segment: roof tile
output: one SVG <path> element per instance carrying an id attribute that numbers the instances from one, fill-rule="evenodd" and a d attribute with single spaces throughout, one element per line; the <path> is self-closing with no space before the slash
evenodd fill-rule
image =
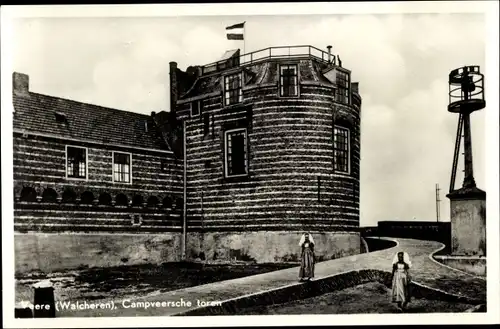
<path id="1" fill-rule="evenodd" d="M 61 136 L 61 138 L 70 138 L 86 140 L 99 143 L 165 150 L 169 149 L 166 143 L 159 132 L 152 117 L 147 115 L 119 110 L 36 93 L 30 92 L 28 96 L 13 95 L 14 115 L 13 128 L 34 133 L 43 133 Z M 65 114 L 66 122 L 56 121 L 56 113 Z"/>

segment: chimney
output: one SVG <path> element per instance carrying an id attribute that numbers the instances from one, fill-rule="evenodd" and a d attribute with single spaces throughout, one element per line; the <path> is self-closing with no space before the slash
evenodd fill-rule
<path id="1" fill-rule="evenodd" d="M 330 45 L 327 46 L 328 52 L 328 63 L 331 63 L 331 52 L 332 46 Z"/>
<path id="2" fill-rule="evenodd" d="M 13 75 L 13 91 L 16 95 L 21 96 L 29 96 L 29 76 L 25 74 L 16 72 L 14 72 Z"/>
<path id="3" fill-rule="evenodd" d="M 178 97 L 178 92 L 177 71 L 177 63 L 173 61 L 169 63 L 170 69 L 170 111 L 171 113 L 175 113 L 175 109 Z"/>
<path id="4" fill-rule="evenodd" d="M 154 111 L 151 112 L 151 117 L 154 118 L 155 118 L 156 114 L 156 112 Z"/>

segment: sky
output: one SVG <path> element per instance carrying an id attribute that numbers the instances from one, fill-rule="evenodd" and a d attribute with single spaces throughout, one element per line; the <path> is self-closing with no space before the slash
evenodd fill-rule
<path id="1" fill-rule="evenodd" d="M 35 18 L 15 19 L 13 27 L 13 70 L 29 75 L 31 91 L 119 109 L 148 114 L 152 111 L 169 110 L 169 61 L 176 61 L 182 70 L 191 65 L 202 65 L 216 61 L 226 50 L 244 47 L 247 53 L 271 46 L 290 45 L 311 45 L 326 51 L 327 45 L 333 45 L 332 52 L 341 58 L 344 66 L 352 71 L 352 82 L 358 82 L 362 99 L 361 148 L 361 189 L 360 212 L 362 226 L 371 226 L 382 220 L 436 220 L 435 185 L 441 186 L 441 221 L 449 221 L 449 203 L 446 196 L 449 186 L 458 116 L 448 112 L 448 75 L 451 70 L 466 65 L 480 65 L 483 72 L 485 65 L 485 17 L 481 14 L 385 14 L 380 15 L 228 16 L 171 17 Z M 475 178 L 479 188 L 485 187 L 485 110 L 471 116 Z M 246 20 L 245 42 L 226 40 L 225 27 Z M 455 187 L 462 185 L 461 165 Z"/>

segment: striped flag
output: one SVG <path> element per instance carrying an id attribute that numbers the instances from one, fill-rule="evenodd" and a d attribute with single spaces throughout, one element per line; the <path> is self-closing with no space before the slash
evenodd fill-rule
<path id="1" fill-rule="evenodd" d="M 226 28 L 227 32 L 227 39 L 230 40 L 244 40 L 244 26 L 245 22 L 243 22 L 241 23 L 235 24 Z"/>

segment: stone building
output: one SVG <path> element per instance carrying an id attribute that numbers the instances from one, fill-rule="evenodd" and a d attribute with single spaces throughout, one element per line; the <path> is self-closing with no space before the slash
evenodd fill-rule
<path id="1" fill-rule="evenodd" d="M 297 260 L 300 253 L 298 242 L 301 234 L 306 231 L 311 232 L 316 242 L 316 253 L 319 259 L 327 259 L 360 253 L 359 218 L 360 109 L 361 103 L 357 83 L 351 83 L 350 71 L 342 66 L 340 60 L 331 54 L 310 46 L 294 47 L 274 47 L 243 55 L 237 50 L 226 52 L 220 61 L 209 65 L 189 67 L 185 73 L 180 70 L 175 62 L 170 62 L 172 111 L 179 123 L 185 125 L 186 203 L 186 251 L 188 257 L 256 260 L 260 262 L 269 262 Z"/>
<path id="2" fill-rule="evenodd" d="M 294 47 L 274 47 L 243 55 L 237 50 L 226 52 L 219 62 L 203 66 L 191 66 L 184 73 L 175 62 L 170 62 L 170 111 L 143 115 L 31 92 L 27 74 L 13 74 L 14 215 L 16 271 L 44 270 L 49 271 L 86 266 L 110 266 L 148 262 L 158 263 L 183 259 L 228 260 L 253 260 L 259 262 L 297 261 L 300 253 L 299 238 L 306 230 L 314 236 L 318 261 L 360 253 L 359 204 L 360 124 L 361 101 L 357 83 L 352 83 L 349 70 L 342 66 L 339 57 L 310 46 Z"/>
<path id="3" fill-rule="evenodd" d="M 24 271 L 36 269 L 47 271 L 73 267 L 97 265 L 108 266 L 147 261 L 177 260 L 182 228 L 182 154 L 176 154 L 170 145 L 175 143 L 171 135 L 164 133 L 157 121 L 168 122 L 168 112 L 150 116 L 117 110 L 36 93 L 29 91 L 29 78 L 26 74 L 13 73 L 13 132 L 14 214 L 16 271 Z"/>

